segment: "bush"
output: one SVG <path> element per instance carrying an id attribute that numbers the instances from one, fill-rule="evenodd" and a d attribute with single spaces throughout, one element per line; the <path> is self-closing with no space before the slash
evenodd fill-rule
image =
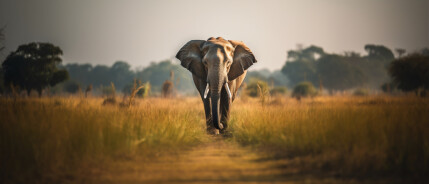
<path id="1" fill-rule="evenodd" d="M 313 96 L 317 95 L 317 91 L 316 90 L 312 83 L 308 82 L 302 82 L 295 86 L 295 87 L 292 93 L 292 97 L 304 97 Z"/>
<path id="2" fill-rule="evenodd" d="M 249 83 L 246 88 L 246 94 L 252 97 L 256 97 L 260 96 L 260 92 L 258 90 L 258 84 L 263 92 L 268 90 L 268 84 L 264 81 L 258 79 L 252 78 L 251 78 Z"/>
<path id="3" fill-rule="evenodd" d="M 74 94 L 78 92 L 80 88 L 80 85 L 75 81 L 67 81 L 64 85 L 63 89 L 65 89 L 63 90 L 69 93 Z"/>
<path id="4" fill-rule="evenodd" d="M 355 96 L 367 96 L 369 93 L 367 89 L 361 88 L 359 88 L 357 89 L 353 92 L 354 97 Z"/>
<path id="5" fill-rule="evenodd" d="M 287 92 L 287 88 L 282 86 L 277 86 L 270 90 L 270 94 L 274 96 L 277 95 L 285 95 Z"/>

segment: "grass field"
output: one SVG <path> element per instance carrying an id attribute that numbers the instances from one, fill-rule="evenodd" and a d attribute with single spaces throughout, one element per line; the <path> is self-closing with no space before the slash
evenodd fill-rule
<path id="1" fill-rule="evenodd" d="M 256 99 L 237 100 L 233 105 L 229 136 L 220 138 L 228 146 L 235 145 L 250 150 L 249 154 L 266 155 L 265 159 L 278 163 L 276 172 L 283 169 L 294 168 L 294 173 L 303 174 L 308 173 L 333 177 L 368 178 L 391 177 L 424 179 L 429 172 L 429 98 L 369 96 L 367 97 L 321 97 L 304 99 L 299 102 L 290 98 L 272 98 L 262 104 Z M 54 98 L 36 99 L 0 99 L 0 165 L 1 177 L 5 183 L 36 181 L 43 183 L 63 183 L 63 181 L 78 181 L 82 176 L 81 170 L 102 167 L 129 158 L 143 160 L 141 166 L 157 158 L 171 158 L 193 149 L 199 149 L 203 145 L 217 144 L 221 135 L 214 138 L 205 132 L 205 123 L 202 102 L 197 98 L 169 99 L 151 98 L 137 100 L 135 105 L 130 107 L 122 107 L 118 105 L 102 105 L 103 98 Z M 238 148 L 240 155 L 245 156 L 246 152 Z M 131 162 L 121 167 L 129 167 L 135 163 Z M 230 162 L 228 167 L 233 167 L 234 162 Z"/>
<path id="2" fill-rule="evenodd" d="M 429 100 L 418 98 L 380 97 L 327 97 L 323 98 L 307 99 L 303 102 L 299 103 L 293 100 L 286 101 L 280 104 L 263 107 L 252 105 L 239 104 L 239 109 L 234 110 L 232 131 L 235 140 L 245 145 L 254 145 L 272 152 L 279 158 L 292 158 L 292 163 L 305 170 L 318 170 L 341 176 L 376 176 L 393 174 L 397 176 L 402 175 L 423 176 L 429 172 Z"/>

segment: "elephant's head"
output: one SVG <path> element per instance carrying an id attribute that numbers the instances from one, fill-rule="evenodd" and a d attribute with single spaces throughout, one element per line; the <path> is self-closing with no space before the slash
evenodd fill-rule
<path id="1" fill-rule="evenodd" d="M 194 75 L 207 83 L 204 95 L 205 99 L 209 90 L 210 92 L 213 125 L 218 129 L 222 129 L 223 127 L 219 118 L 219 108 L 221 91 L 224 86 L 229 94 L 229 98 L 231 98 L 231 93 L 228 86 L 228 81 L 231 81 L 242 75 L 252 64 L 257 62 L 253 54 L 247 46 L 242 42 L 238 41 L 226 40 L 221 37 L 215 38 L 211 37 L 207 41 L 201 40 L 194 40 L 190 41 L 183 46 L 175 57 L 181 61 L 181 65 L 189 70 Z"/>

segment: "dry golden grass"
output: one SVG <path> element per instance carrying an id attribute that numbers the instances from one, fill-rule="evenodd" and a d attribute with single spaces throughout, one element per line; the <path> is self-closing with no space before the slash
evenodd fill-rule
<path id="1" fill-rule="evenodd" d="M 262 104 L 259 99 L 248 98 L 244 101 L 238 99 L 233 105 L 230 126 L 230 136 L 225 141 L 249 146 L 264 155 L 270 155 L 271 162 L 280 164 L 284 171 L 294 167 L 294 173 L 321 173 L 332 176 L 401 176 L 422 177 L 429 172 L 429 100 L 423 98 L 371 96 L 367 97 L 320 97 L 303 99 L 299 102 L 292 98 L 272 97 Z M 1 178 L 12 183 L 34 181 L 49 183 L 56 183 L 78 177 L 84 173 L 78 169 L 100 168 L 109 163 L 131 158 L 147 163 L 160 155 L 176 155 L 190 148 L 199 149 L 200 145 L 216 144 L 205 131 L 205 120 L 201 101 L 197 98 L 171 99 L 152 98 L 136 100 L 136 104 L 129 107 L 122 107 L 118 105 L 102 105 L 103 98 L 72 98 L 4 99 L 0 100 L 0 168 Z M 241 161 L 225 163 L 230 168 L 243 168 L 233 164 Z M 183 166 L 202 169 L 201 163 L 194 162 L 200 166 Z M 248 170 L 236 170 L 241 173 L 253 173 Z M 240 150 L 238 151 L 245 159 L 247 154 Z M 271 165 L 262 163 L 261 168 Z M 258 168 L 254 162 L 250 166 Z M 149 172 L 146 167 L 142 171 Z M 225 149 L 235 149 L 226 146 Z"/>
<path id="2" fill-rule="evenodd" d="M 206 140 L 204 116 L 199 108 L 203 108 L 196 99 L 190 100 L 171 99 L 173 100 L 151 99 L 140 101 L 140 105 L 125 108 L 114 105 L 102 105 L 102 99 L 92 98 L 88 99 L 70 98 L 46 98 L 42 99 L 19 99 L 15 102 L 11 99 L 0 99 L 0 114 L 1 118 L 0 129 L 0 149 L 1 177 L 7 180 L 24 182 L 36 178 L 43 180 L 66 175 L 72 175 L 75 170 L 82 163 L 95 160 L 101 160 L 123 154 L 134 154 L 148 157 L 162 150 L 170 150 L 193 145 Z"/>
<path id="3" fill-rule="evenodd" d="M 302 99 L 301 103 L 293 99 L 277 99 L 277 102 L 262 107 L 256 99 L 251 102 L 234 104 L 230 129 L 235 140 L 245 145 L 251 145 L 272 153 L 277 158 L 289 158 L 294 161 L 289 166 L 298 167 L 304 170 L 321 171 L 335 175 L 348 176 L 374 176 L 387 175 L 414 176 L 421 177 L 429 174 L 429 98 L 371 96 L 369 97 L 323 97 Z"/>

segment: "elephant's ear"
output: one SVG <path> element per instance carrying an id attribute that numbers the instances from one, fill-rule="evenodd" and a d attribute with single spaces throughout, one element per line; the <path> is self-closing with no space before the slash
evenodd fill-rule
<path id="1" fill-rule="evenodd" d="M 229 40 L 229 41 L 235 48 L 233 62 L 231 65 L 228 75 L 228 80 L 233 80 L 238 77 L 242 75 L 250 66 L 257 62 L 257 61 L 254 56 L 250 49 L 242 42 L 241 41 L 237 41 Z"/>
<path id="2" fill-rule="evenodd" d="M 205 68 L 203 64 L 202 63 L 202 54 L 200 48 L 201 45 L 205 43 L 205 41 L 203 40 L 192 40 L 187 43 L 180 49 L 176 55 L 176 58 L 180 60 L 182 66 L 190 71 L 199 78 L 206 80 L 207 76 Z"/>

